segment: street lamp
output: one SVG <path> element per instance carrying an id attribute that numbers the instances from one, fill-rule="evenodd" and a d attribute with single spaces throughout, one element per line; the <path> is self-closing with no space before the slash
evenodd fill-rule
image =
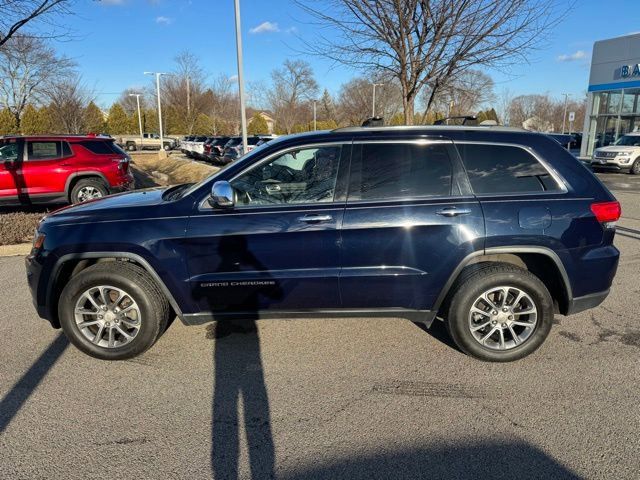
<path id="1" fill-rule="evenodd" d="M 372 117 L 375 117 L 376 115 L 376 87 L 379 86 L 384 86 L 384 84 L 382 83 L 373 83 L 373 91 L 372 110 Z"/>
<path id="2" fill-rule="evenodd" d="M 143 145 L 143 132 L 141 116 L 140 102 L 139 97 L 140 99 L 141 94 L 137 94 L 131 93 L 128 95 L 131 97 L 136 97 L 137 104 L 137 108 L 139 120 L 140 139 L 141 141 L 140 148 L 142 151 Z"/>
<path id="3" fill-rule="evenodd" d="M 235 17 L 236 39 L 237 55 L 238 77 L 238 82 L 241 117 L 241 125 L 243 144 L 243 152 L 247 154 L 248 148 L 246 111 L 245 102 L 244 83 L 242 49 L 241 19 L 240 16 L 240 7 L 239 0 L 234 0 L 235 8 Z"/>
<path id="4" fill-rule="evenodd" d="M 313 130 L 316 131 L 317 129 L 317 100 L 315 99 L 312 100 L 313 104 Z"/>
<path id="5" fill-rule="evenodd" d="M 160 141 L 160 148 L 164 149 L 163 133 L 162 116 L 161 108 L 160 91 L 160 76 L 167 75 L 167 73 L 161 72 L 144 72 L 144 75 L 155 75 L 156 79 L 157 100 L 158 106 L 159 127 Z"/>
<path id="6" fill-rule="evenodd" d="M 566 118 L 567 112 L 567 107 L 568 97 L 572 95 L 568 93 L 563 93 L 560 95 L 564 95 L 565 99 L 564 104 L 564 112 L 563 117 L 562 132 L 564 135 L 565 129 Z"/>

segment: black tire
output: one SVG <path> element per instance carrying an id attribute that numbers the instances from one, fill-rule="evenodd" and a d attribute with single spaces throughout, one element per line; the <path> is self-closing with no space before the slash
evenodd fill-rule
<path id="1" fill-rule="evenodd" d="M 107 196 L 109 193 L 106 186 L 102 180 L 94 177 L 77 180 L 79 181 L 73 186 L 70 195 L 70 203 L 75 204 L 88 200 L 82 198 L 84 190 L 82 189 L 95 189 L 91 191 L 96 191 L 99 196 L 94 198 L 101 198 Z"/>
<path id="2" fill-rule="evenodd" d="M 137 149 L 136 144 L 133 142 L 128 142 L 126 146 L 128 151 L 136 151 Z"/>
<path id="3" fill-rule="evenodd" d="M 630 173 L 634 175 L 640 175 L 640 158 L 639 156 L 634 162 L 630 170 Z"/>
<path id="4" fill-rule="evenodd" d="M 60 297 L 58 310 L 61 327 L 70 341 L 82 351 L 93 357 L 106 360 L 123 360 L 138 356 L 150 348 L 167 328 L 170 309 L 166 298 L 154 280 L 139 266 L 123 261 L 107 261 L 91 266 L 72 278 L 65 287 Z M 109 348 L 93 344 L 81 331 L 76 324 L 74 311 L 76 303 L 82 294 L 91 288 L 100 285 L 108 285 L 126 291 L 139 306 L 141 315 L 139 331 L 132 340 L 122 346 Z"/>
<path id="5" fill-rule="evenodd" d="M 448 332 L 457 346 L 467 354 L 484 361 L 499 362 L 506 362 L 520 359 L 532 353 L 544 342 L 550 331 L 554 316 L 553 300 L 547 288 L 540 279 L 528 271 L 513 265 L 500 263 L 486 263 L 471 267 L 464 272 L 454 288 L 454 293 L 448 305 L 446 323 Z M 469 317 L 471 308 L 478 297 L 490 289 L 499 286 L 505 286 L 519 289 L 527 294 L 533 301 L 538 313 L 537 322 L 530 336 L 519 345 L 505 350 L 498 350 L 492 349 L 479 342 L 472 334 L 469 325 Z"/>

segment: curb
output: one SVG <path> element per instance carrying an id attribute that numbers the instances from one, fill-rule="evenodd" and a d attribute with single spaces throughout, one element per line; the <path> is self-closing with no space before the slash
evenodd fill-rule
<path id="1" fill-rule="evenodd" d="M 32 243 L 22 243 L 24 244 L 6 245 L 0 246 L 0 257 L 23 256 L 27 256 L 30 252 L 32 247 Z"/>

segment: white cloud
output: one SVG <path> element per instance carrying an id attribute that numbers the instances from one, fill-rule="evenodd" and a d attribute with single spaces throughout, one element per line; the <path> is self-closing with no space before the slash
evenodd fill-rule
<path id="1" fill-rule="evenodd" d="M 229 81 L 230 81 L 234 82 L 238 80 L 238 75 L 233 75 L 229 77 Z"/>
<path id="2" fill-rule="evenodd" d="M 173 20 L 171 18 L 163 16 L 158 16 L 157 18 L 156 16 L 155 22 L 158 24 L 164 25 L 168 25 L 172 23 Z"/>
<path id="3" fill-rule="evenodd" d="M 279 32 L 280 30 L 277 23 L 270 22 L 266 21 L 248 31 L 252 34 L 257 34 L 273 32 Z"/>
<path id="4" fill-rule="evenodd" d="M 566 54 L 560 55 L 557 57 L 557 61 L 562 62 L 569 62 L 581 60 L 586 58 L 587 56 L 586 52 L 582 50 L 579 50 L 571 54 Z"/>
<path id="5" fill-rule="evenodd" d="M 104 5 L 123 5 L 125 2 L 125 0 L 100 0 L 100 3 Z"/>
<path id="6" fill-rule="evenodd" d="M 289 28 L 288 28 L 284 31 L 288 34 L 294 34 L 298 32 L 298 29 L 294 26 Z"/>

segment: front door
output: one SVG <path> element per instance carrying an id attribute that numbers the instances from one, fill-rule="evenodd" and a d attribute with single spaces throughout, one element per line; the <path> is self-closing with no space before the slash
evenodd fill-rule
<path id="1" fill-rule="evenodd" d="M 481 249 L 484 234 L 483 215 L 478 201 L 471 195 L 457 154 L 451 142 L 422 140 L 413 142 L 370 142 L 354 146 L 348 197 L 342 229 L 343 255 L 343 268 L 339 277 L 344 308 L 429 310 L 454 269 L 468 254 Z"/>
<path id="2" fill-rule="evenodd" d="M 297 148 L 278 153 L 252 166 L 230 181 L 238 199 L 231 209 L 211 208 L 204 199 L 198 211 L 190 220 L 186 237 L 190 283 L 196 305 L 201 312 L 254 312 L 258 310 L 301 310 L 339 308 L 338 278 L 340 263 L 338 230 L 344 213 L 344 199 L 336 197 L 336 189 L 350 156 L 350 145 L 332 144 Z"/>
<path id="3" fill-rule="evenodd" d="M 18 186 L 21 182 L 18 176 L 20 172 L 21 158 L 21 147 L 22 141 L 18 139 L 9 139 L 0 144 L 0 200 L 5 199 L 15 200 L 18 194 Z"/>

